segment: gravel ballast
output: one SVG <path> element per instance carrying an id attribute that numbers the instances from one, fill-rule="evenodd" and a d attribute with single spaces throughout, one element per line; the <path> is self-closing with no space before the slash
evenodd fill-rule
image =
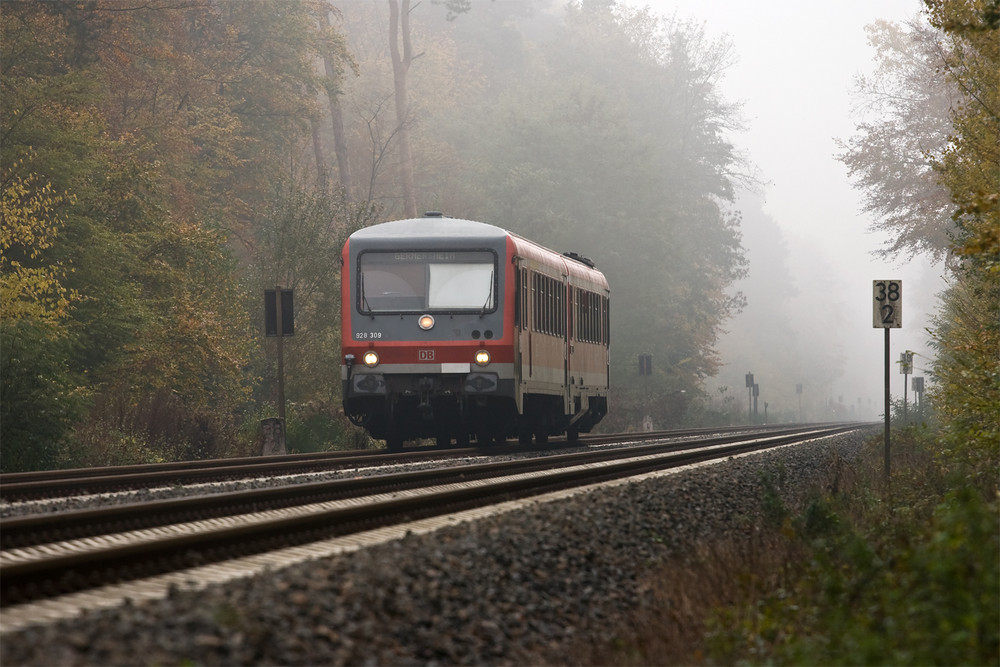
<path id="1" fill-rule="evenodd" d="M 582 644 L 601 646 L 615 641 L 622 619 L 636 616 L 648 602 L 640 582 L 668 559 L 691 550 L 697 544 L 731 535 L 757 524 L 764 487 L 777 490 L 786 504 L 794 508 L 808 490 L 824 481 L 836 458 L 853 460 L 866 438 L 857 432 L 739 458 L 674 474 L 612 487 L 394 541 L 336 557 L 308 562 L 269 574 L 194 591 L 176 591 L 166 599 L 97 612 L 55 624 L 5 634 L 0 641 L 0 665 L 139 665 L 492 664 L 567 663 Z"/>

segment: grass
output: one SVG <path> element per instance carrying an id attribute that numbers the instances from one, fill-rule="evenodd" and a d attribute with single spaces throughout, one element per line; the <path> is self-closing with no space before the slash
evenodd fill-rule
<path id="1" fill-rule="evenodd" d="M 943 463 L 931 435 L 912 428 L 893 435 L 893 474 L 888 483 L 883 476 L 881 438 L 871 441 L 860 461 L 832 465 L 828 479 L 797 508 L 783 507 L 775 495 L 764 492 L 760 526 L 722 541 L 704 545 L 651 574 L 642 585 L 652 599 L 639 618 L 623 619 L 620 637 L 612 646 L 591 646 L 578 661 L 591 664 L 642 665 L 654 664 L 1000 665 L 1000 517 L 995 474 L 974 474 L 952 460 Z"/>

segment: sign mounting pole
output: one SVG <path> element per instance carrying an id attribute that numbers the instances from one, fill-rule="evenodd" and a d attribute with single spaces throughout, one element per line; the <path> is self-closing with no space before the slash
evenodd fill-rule
<path id="1" fill-rule="evenodd" d="M 284 421 L 286 417 L 285 408 L 284 363 L 283 340 L 285 333 L 283 330 L 283 322 L 282 301 L 281 294 L 282 290 L 280 286 L 276 286 L 275 290 L 276 294 L 276 305 L 277 345 L 278 401 L 278 418 Z"/>
<path id="2" fill-rule="evenodd" d="M 884 471 L 887 482 L 890 477 L 890 416 L 891 412 L 890 391 L 890 328 L 902 328 L 902 282 L 898 280 L 873 280 L 873 328 L 884 328 Z"/>
<path id="3" fill-rule="evenodd" d="M 263 439 L 262 453 L 266 455 L 286 453 L 285 444 L 285 398 L 284 375 L 284 337 L 294 335 L 293 291 L 279 286 L 272 289 L 264 289 L 264 329 L 265 337 L 277 337 L 277 398 L 278 418 L 270 418 L 261 420 Z"/>
<path id="4" fill-rule="evenodd" d="M 884 473 L 887 480 L 890 478 L 890 412 L 891 408 L 890 391 L 890 328 L 885 326 L 884 331 Z"/>
<path id="5" fill-rule="evenodd" d="M 277 399 L 279 419 L 285 420 L 284 373 L 284 362 L 283 337 L 294 335 L 293 290 L 277 286 L 273 289 L 265 289 L 265 336 L 270 337 L 277 337 L 277 354 L 278 372 L 277 385 L 278 395 Z"/>

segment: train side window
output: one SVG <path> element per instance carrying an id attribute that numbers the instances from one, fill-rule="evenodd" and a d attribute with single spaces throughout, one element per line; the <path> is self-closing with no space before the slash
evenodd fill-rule
<path id="1" fill-rule="evenodd" d="M 527 269 L 523 269 L 524 292 L 523 297 L 524 325 L 525 329 L 537 330 L 538 316 L 536 294 L 537 287 L 535 274 Z"/>
<path id="2" fill-rule="evenodd" d="M 533 317 L 532 328 L 536 331 L 540 331 L 541 321 L 540 275 L 532 272 L 531 277 L 532 286 L 531 295 Z"/>
<path id="3" fill-rule="evenodd" d="M 576 304 L 577 298 L 577 289 L 570 287 L 568 289 L 568 306 L 567 329 L 567 338 L 572 340 L 578 331 L 578 324 L 575 318 L 575 314 L 577 309 Z"/>
<path id="4" fill-rule="evenodd" d="M 544 275 L 539 275 L 539 306 L 541 315 L 539 329 L 542 333 L 547 332 L 548 328 L 548 300 L 547 283 Z"/>
<path id="5" fill-rule="evenodd" d="M 609 339 L 609 330 L 608 299 L 604 296 L 578 288 L 574 292 L 574 326 L 576 327 L 575 336 L 579 341 L 601 344 L 606 344 Z"/>
<path id="6" fill-rule="evenodd" d="M 522 305 L 521 301 L 523 290 L 521 280 L 521 271 L 515 268 L 515 282 L 514 311 L 514 327 L 521 327 L 522 321 Z"/>
<path id="7" fill-rule="evenodd" d="M 598 325 L 599 307 L 596 294 L 588 293 L 588 331 L 591 342 L 599 342 L 599 329 Z"/>
<path id="8" fill-rule="evenodd" d="M 567 292 L 567 286 L 560 280 L 541 274 L 531 272 L 530 277 L 531 291 L 529 296 L 525 288 L 525 300 L 522 312 L 527 313 L 530 305 L 530 311 L 533 315 L 533 319 L 530 323 L 524 322 L 524 326 L 538 332 L 556 336 L 565 337 L 569 329 L 568 321 L 569 315 L 567 309 L 568 299 L 572 299 L 572 294 Z M 523 279 L 526 286 L 530 280 L 526 270 Z"/>
<path id="9" fill-rule="evenodd" d="M 566 338 L 567 328 L 566 315 L 567 317 L 566 300 L 567 288 L 565 284 L 559 281 L 558 286 L 559 303 L 558 306 L 559 330 L 559 335 Z"/>
<path id="10" fill-rule="evenodd" d="M 530 317 L 528 310 L 528 296 L 531 292 L 531 287 L 528 283 L 528 269 L 519 269 L 517 276 L 517 280 L 521 287 L 519 292 L 521 303 L 521 327 L 527 330 Z"/>
<path id="11" fill-rule="evenodd" d="M 530 324 L 530 310 L 529 310 L 531 301 L 530 298 L 531 292 L 529 278 L 529 273 L 527 269 L 523 269 L 522 275 L 524 284 L 523 303 L 523 309 L 525 321 L 524 323 L 526 330 Z"/>
<path id="12" fill-rule="evenodd" d="M 608 346 L 611 342 L 611 300 L 606 297 L 602 297 L 600 302 L 604 304 L 604 338 L 601 342 Z"/>
<path id="13" fill-rule="evenodd" d="M 556 335 L 558 327 L 557 314 L 558 304 L 557 306 L 558 295 L 555 283 L 551 278 L 547 278 L 547 282 L 549 298 L 548 300 L 549 328 L 548 334 Z"/>
<path id="14" fill-rule="evenodd" d="M 583 326 L 581 326 L 580 317 L 580 312 L 583 307 L 583 290 L 576 286 L 573 290 L 573 320 L 574 334 L 577 340 L 583 340 Z"/>
<path id="15" fill-rule="evenodd" d="M 556 327 L 556 300 L 557 296 L 554 287 L 553 282 L 551 278 L 546 277 L 547 307 L 547 333 L 554 335 Z"/>
<path id="16" fill-rule="evenodd" d="M 556 316 L 557 304 L 556 306 L 557 294 L 551 277 L 546 279 L 547 287 L 547 292 L 548 298 L 547 302 L 548 306 L 547 310 L 548 320 L 548 334 L 554 334 L 557 327 Z"/>

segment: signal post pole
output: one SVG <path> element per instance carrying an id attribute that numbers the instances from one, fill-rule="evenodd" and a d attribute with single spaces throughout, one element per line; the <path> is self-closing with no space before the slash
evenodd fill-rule
<path id="1" fill-rule="evenodd" d="M 908 375 L 912 372 L 912 364 L 913 352 L 907 350 L 900 355 L 900 373 L 904 375 L 904 391 L 903 414 L 903 420 L 905 426 L 909 421 L 908 417 L 907 392 Z"/>
<path id="2" fill-rule="evenodd" d="M 873 328 L 884 328 L 884 472 L 887 482 L 890 477 L 890 419 L 891 413 L 890 390 L 890 328 L 902 328 L 902 303 L 901 298 L 902 286 L 900 280 L 873 280 Z"/>
<path id="3" fill-rule="evenodd" d="M 277 288 L 264 290 L 264 303 L 265 337 L 277 337 L 277 404 L 278 418 L 261 420 L 264 434 L 264 454 L 285 454 L 284 430 L 285 426 L 284 347 L 284 337 L 294 335 L 293 289 Z"/>
<path id="4" fill-rule="evenodd" d="M 890 388 L 890 328 L 886 327 L 884 330 L 884 474 L 888 481 L 890 474 L 890 417 L 891 411 Z"/>

